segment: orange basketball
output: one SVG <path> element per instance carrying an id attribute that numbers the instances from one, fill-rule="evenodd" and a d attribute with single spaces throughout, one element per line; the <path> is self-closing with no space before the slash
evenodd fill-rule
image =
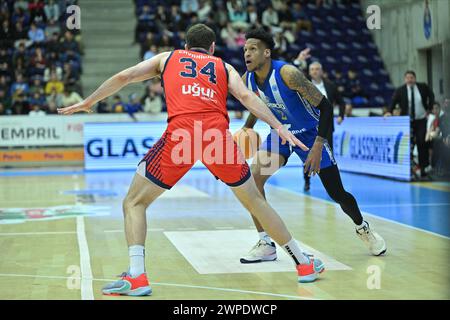
<path id="1" fill-rule="evenodd" d="M 260 136 L 257 132 L 252 129 L 240 129 L 232 135 L 234 140 L 240 148 L 246 159 L 252 158 L 255 154 L 261 144 L 261 140 Z"/>

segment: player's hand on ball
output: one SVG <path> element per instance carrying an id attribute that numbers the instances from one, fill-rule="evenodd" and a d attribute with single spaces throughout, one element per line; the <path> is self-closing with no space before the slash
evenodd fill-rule
<path id="1" fill-rule="evenodd" d="M 305 145 L 289 131 L 286 127 L 282 126 L 281 126 L 275 130 L 277 131 L 277 132 L 282 141 L 283 146 L 287 142 L 292 146 L 296 146 L 300 147 L 303 151 L 307 151 L 310 149 Z"/>
<path id="2" fill-rule="evenodd" d="M 78 112 L 85 112 L 90 113 L 92 112 L 91 107 L 90 105 L 83 100 L 83 101 L 78 103 L 74 105 L 63 108 L 57 108 L 58 114 L 66 115 L 69 115 Z"/>
<path id="3" fill-rule="evenodd" d="M 252 158 L 257 151 L 261 143 L 261 139 L 258 133 L 254 130 L 250 128 L 242 128 L 233 134 L 233 138 L 236 143 L 239 147 L 243 153 L 246 159 Z"/>

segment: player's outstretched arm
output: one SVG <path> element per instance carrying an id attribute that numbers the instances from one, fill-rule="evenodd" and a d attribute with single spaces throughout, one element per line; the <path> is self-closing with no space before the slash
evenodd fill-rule
<path id="1" fill-rule="evenodd" d="M 167 58 L 170 52 L 165 52 L 160 54 L 159 54 L 148 60 L 142 62 L 134 66 L 121 71 L 105 81 L 97 90 L 88 97 L 79 103 L 65 108 L 59 108 L 57 113 L 68 115 L 77 112 L 90 112 L 93 105 L 117 92 L 125 86 L 131 83 L 144 81 L 152 78 L 160 74 L 164 64 L 163 63 Z"/>
<path id="2" fill-rule="evenodd" d="M 258 118 L 269 124 L 272 127 L 276 129 L 283 143 L 289 142 L 292 145 L 296 145 L 305 151 L 310 150 L 279 122 L 264 102 L 245 86 L 237 71 L 231 66 L 226 64 L 229 74 L 228 85 L 230 93 L 237 99 L 253 114 Z"/>
<path id="3" fill-rule="evenodd" d="M 249 116 L 247 118 L 245 123 L 243 127 L 244 131 L 246 129 L 253 129 L 258 119 L 257 117 L 250 112 Z M 247 73 L 246 71 L 242 76 L 241 78 L 244 84 L 245 85 L 246 85 L 246 81 Z"/>

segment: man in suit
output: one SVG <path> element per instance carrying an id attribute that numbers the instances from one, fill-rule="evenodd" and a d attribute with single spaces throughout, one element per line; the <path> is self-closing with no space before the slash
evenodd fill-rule
<path id="1" fill-rule="evenodd" d="M 343 100 L 336 86 L 331 82 L 323 77 L 323 70 L 322 65 L 318 62 L 314 62 L 309 65 L 309 74 L 311 81 L 318 90 L 330 101 L 333 106 L 338 104 L 339 108 L 339 115 L 337 119 L 338 125 L 342 122 L 344 118 L 345 109 L 345 105 Z M 334 121 L 332 121 L 332 126 L 330 131 L 328 132 L 327 139 L 330 146 L 333 150 L 333 143 Z M 309 192 L 310 186 L 310 178 L 308 174 L 304 174 L 305 183 L 304 190 Z"/>
<path id="2" fill-rule="evenodd" d="M 389 112 L 385 115 L 390 116 L 397 105 L 399 105 L 401 110 L 400 115 L 405 116 L 410 116 L 413 140 L 418 149 L 419 163 L 422 178 L 426 177 L 425 169 L 429 164 L 428 150 L 425 138 L 427 130 L 427 115 L 431 112 L 434 102 L 434 94 L 431 88 L 427 84 L 416 82 L 416 73 L 410 70 L 405 72 L 404 78 L 405 84 L 397 89 L 394 93 Z"/>

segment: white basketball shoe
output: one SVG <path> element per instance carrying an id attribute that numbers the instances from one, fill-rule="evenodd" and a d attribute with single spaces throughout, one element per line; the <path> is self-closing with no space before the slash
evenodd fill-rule
<path id="1" fill-rule="evenodd" d="M 356 229 L 356 233 L 358 236 L 365 244 L 368 248 L 371 254 L 375 256 L 379 256 L 385 253 L 387 249 L 386 244 L 383 238 L 377 233 L 371 230 L 368 223 L 364 221 L 365 225 L 362 228 Z"/>

